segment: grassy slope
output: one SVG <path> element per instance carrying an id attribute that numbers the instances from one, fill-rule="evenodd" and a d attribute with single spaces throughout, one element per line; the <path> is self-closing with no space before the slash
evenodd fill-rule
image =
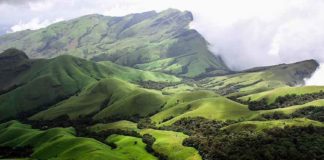
<path id="1" fill-rule="evenodd" d="M 147 152 L 145 149 L 146 144 L 142 142 L 142 139 L 140 138 L 128 136 L 118 135 L 115 134 L 110 136 L 105 140 L 109 143 L 113 143 L 116 144 L 117 148 L 113 151 L 124 155 L 128 158 L 126 159 L 137 160 L 157 160 L 157 158 Z"/>
<path id="2" fill-rule="evenodd" d="M 304 79 L 311 76 L 318 66 L 318 62 L 311 60 L 296 63 L 265 67 L 261 68 L 257 68 L 245 71 L 240 73 L 229 75 L 207 78 L 200 80 L 201 87 L 220 91 L 223 94 L 229 96 L 242 96 L 274 89 L 279 87 L 292 86 L 299 85 L 304 83 Z"/>
<path id="3" fill-rule="evenodd" d="M 140 70 L 129 67 L 118 65 L 114 63 L 107 61 L 103 62 L 99 62 L 98 64 L 101 64 L 108 68 L 114 73 L 115 73 L 118 78 L 131 81 L 145 81 L 164 82 L 179 82 L 182 80 L 181 79 L 175 76 L 170 75 L 158 72 L 153 72 Z"/>
<path id="4" fill-rule="evenodd" d="M 95 132 L 99 132 L 107 130 L 119 129 L 124 130 L 139 131 L 137 127 L 137 125 L 136 123 L 124 120 L 123 120 L 121 121 L 120 121 L 109 123 L 104 124 L 102 123 L 97 124 L 92 126 L 88 128 L 89 130 Z"/>
<path id="5" fill-rule="evenodd" d="M 104 144 L 93 139 L 87 138 L 75 137 L 73 129 L 69 128 L 55 128 L 44 131 L 33 129 L 28 126 L 15 121 L 11 121 L 0 125 L 0 146 L 9 146 L 13 147 L 20 146 L 32 146 L 34 151 L 32 155 L 33 158 L 42 159 L 96 159 L 100 160 L 103 159 L 108 160 L 106 159 L 116 160 L 121 159 L 126 159 L 126 156 L 118 152 L 114 151 L 108 146 Z"/>
<path id="6" fill-rule="evenodd" d="M 181 84 L 180 84 L 173 86 L 166 87 L 162 89 L 162 91 L 164 94 L 168 94 L 172 95 L 177 93 L 186 92 L 190 92 L 196 90 L 196 87 L 198 86 L 194 85 L 190 85 L 183 83 Z"/>
<path id="7" fill-rule="evenodd" d="M 324 91 L 324 87 L 322 86 L 304 86 L 302 87 L 285 87 L 277 88 L 272 90 L 259 93 L 246 96 L 241 98 L 241 99 L 246 100 L 251 99 L 251 101 L 257 101 L 262 99 L 265 98 L 269 104 L 273 103 L 277 97 L 282 96 L 289 94 L 295 94 L 300 95 L 310 93 L 317 93 L 321 91 Z"/>
<path id="8" fill-rule="evenodd" d="M 322 127 L 324 127 L 324 123 L 307 119 L 305 118 L 297 118 L 295 119 L 287 119 L 279 120 L 259 121 L 246 121 L 233 124 L 222 128 L 222 130 L 224 130 L 230 132 L 239 132 L 247 130 L 259 132 L 261 132 L 266 129 L 269 129 L 277 127 L 282 128 L 286 127 L 287 126 L 307 126 L 312 125 Z"/>
<path id="9" fill-rule="evenodd" d="M 102 124 L 97 124 L 89 128 L 91 131 L 98 132 L 107 130 L 112 129 L 117 129 L 132 130 L 138 132 L 142 135 L 145 134 L 149 134 L 153 136 L 156 140 L 154 144 L 153 143 L 153 148 L 155 151 L 160 153 L 164 155 L 167 155 L 170 160 L 177 160 L 181 159 L 186 160 L 200 160 L 201 158 L 198 152 L 198 151 L 191 147 L 186 147 L 182 145 L 183 140 L 189 136 L 179 132 L 167 131 L 160 130 L 146 129 L 141 129 L 143 130 L 138 129 L 135 123 L 127 121 L 119 121 L 117 122 Z"/>
<path id="10" fill-rule="evenodd" d="M 185 160 L 201 160 L 201 156 L 199 155 L 198 151 L 191 147 L 186 147 L 182 145 L 183 140 L 188 137 L 188 136 L 182 133 L 170 131 L 166 131 L 149 129 L 145 129 L 140 132 L 142 134 L 149 134 L 153 136 L 156 140 L 153 145 L 153 149 L 158 152 L 164 155 L 167 155 L 169 160 L 180 160 L 178 159 Z"/>
<path id="11" fill-rule="evenodd" d="M 154 122 L 161 123 L 160 125 L 169 125 L 185 117 L 203 117 L 208 119 L 225 120 L 237 120 L 243 118 L 249 118 L 258 113 L 254 111 L 250 111 L 246 105 L 239 104 L 224 97 L 219 97 L 217 98 L 205 98 L 193 101 L 189 103 L 184 103 L 167 109 L 162 111 L 151 117 Z M 165 119 L 167 119 L 171 116 L 174 118 L 162 123 L 161 122 Z"/>
<path id="12" fill-rule="evenodd" d="M 56 58 L 48 60 L 23 60 L 31 62 L 26 64 L 29 68 L 12 76 L 12 77 L 4 88 L 10 88 L 14 86 L 20 86 L 0 95 L 0 112 L 7 114 L 0 117 L 2 119 L 14 116 L 22 111 L 26 111 L 43 106 L 53 105 L 59 101 L 72 95 L 80 91 L 90 85 L 97 82 L 97 80 L 109 77 L 115 77 L 132 82 L 141 81 L 145 81 L 152 80 L 150 81 L 174 82 L 181 81 L 178 78 L 164 74 L 138 70 L 109 63 L 101 64 L 70 56 L 60 56 Z M 6 74 L 0 76 L 6 76 Z"/>
<path id="13" fill-rule="evenodd" d="M 160 110 L 161 106 L 165 103 L 164 97 L 158 92 L 139 88 L 132 84 L 114 78 L 112 79 L 104 79 L 90 86 L 78 95 L 61 102 L 52 107 L 33 116 L 31 119 L 54 119 L 60 116 L 64 115 L 68 115 L 72 119 L 74 119 L 91 114 L 97 113 L 93 118 L 98 119 L 108 118 L 112 116 L 128 117 L 138 115 L 142 116 L 146 116 Z"/>
<path id="14" fill-rule="evenodd" d="M 301 109 L 311 107 L 309 106 L 319 107 L 323 107 L 324 105 L 324 99 L 320 99 L 322 100 L 316 100 L 302 105 L 298 105 L 282 108 L 275 109 L 269 110 L 265 110 L 260 112 L 260 113 L 265 114 L 272 114 L 270 113 L 278 112 L 283 113 L 288 115 L 291 114 L 296 111 Z"/>
<path id="15" fill-rule="evenodd" d="M 39 58 L 51 58 L 63 54 L 67 54 L 89 59 L 94 59 L 100 61 L 109 60 L 119 64 L 130 66 L 146 70 L 157 71 L 161 71 L 184 76 L 191 77 L 206 73 L 206 69 L 211 70 L 216 70 L 215 73 L 223 73 L 228 71 L 227 67 L 220 58 L 215 56 L 209 51 L 205 40 L 197 31 L 189 29 L 189 25 L 192 20 L 192 14 L 188 12 L 183 12 L 172 9 L 157 13 L 152 11 L 138 14 L 133 14 L 122 17 L 113 17 L 97 15 L 90 15 L 67 21 L 56 23 L 45 28 L 33 31 L 24 31 L 0 36 L 0 51 L 12 47 L 27 51 L 29 56 Z"/>
<path id="16" fill-rule="evenodd" d="M 211 91 L 206 91 L 202 90 L 202 91 L 182 92 L 171 95 L 170 96 L 165 105 L 163 109 L 166 109 L 174 106 L 178 104 L 183 103 L 189 102 L 203 98 L 207 98 L 214 97 L 220 96 L 219 95 Z"/>
<path id="17" fill-rule="evenodd" d="M 203 117 L 208 119 L 219 120 L 237 120 L 242 119 L 249 120 L 259 118 L 264 114 L 271 114 L 275 112 L 280 112 L 288 115 L 300 109 L 306 108 L 312 106 L 324 106 L 324 100 L 318 100 L 301 105 L 292 106 L 288 107 L 269 110 L 253 111 L 249 110 L 247 106 L 232 101 L 224 97 L 218 97 L 214 98 L 203 98 L 189 102 L 181 103 L 165 109 L 151 117 L 152 121 L 158 124 L 158 126 L 169 125 L 185 117 Z"/>

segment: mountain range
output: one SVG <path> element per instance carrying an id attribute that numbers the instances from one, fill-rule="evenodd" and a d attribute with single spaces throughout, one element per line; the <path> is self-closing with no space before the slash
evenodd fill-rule
<path id="1" fill-rule="evenodd" d="M 152 11 L 117 17 L 97 15 L 88 15 L 67 21 L 60 22 L 38 30 L 28 30 L 7 34 L 0 36 L 0 126 L 0 159 L 34 159 L 69 160 L 73 159 L 124 160 L 166 160 L 262 159 L 322 159 L 324 154 L 324 86 L 304 86 L 306 78 L 310 78 L 320 65 L 313 59 L 289 64 L 280 64 L 272 66 L 263 66 L 240 71 L 231 71 L 220 57 L 209 51 L 207 42 L 202 35 L 188 26 L 194 19 L 190 12 L 169 9 L 161 12 Z"/>

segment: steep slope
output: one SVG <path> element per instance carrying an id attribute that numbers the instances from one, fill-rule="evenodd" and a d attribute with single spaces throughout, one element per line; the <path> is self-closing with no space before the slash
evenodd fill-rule
<path id="1" fill-rule="evenodd" d="M 186 11 L 182 12 L 174 9 L 170 9 L 157 13 L 153 11 L 149 12 L 128 15 L 123 17 L 113 17 L 98 15 L 90 15 L 68 21 L 57 23 L 46 28 L 34 31 L 29 30 L 0 36 L 0 51 L 12 47 L 26 51 L 31 58 L 51 58 L 63 54 L 67 54 L 97 61 L 103 61 L 108 60 L 120 64 L 135 67 L 141 69 L 153 71 L 160 71 L 173 74 L 190 77 L 203 76 L 207 70 L 211 74 L 225 74 L 228 70 L 220 57 L 214 56 L 208 49 L 206 40 L 196 31 L 189 28 L 189 24 L 193 19 L 192 14 Z"/>
<path id="2" fill-rule="evenodd" d="M 97 82 L 98 80 L 110 77 L 115 77 L 132 82 L 141 81 L 149 81 L 176 82 L 180 80 L 178 78 L 164 74 L 138 70 L 120 66 L 113 64 L 105 65 L 66 55 L 47 60 L 43 59 L 33 60 L 29 60 L 22 52 L 12 49 L 0 55 L 0 64 L 5 66 L 0 69 L 1 89 L 2 93 L 0 96 L 0 112 L 6 114 L 0 116 L 0 120 L 17 115 L 24 112 L 47 107 L 67 98 L 83 90 L 85 87 Z"/>
<path id="3" fill-rule="evenodd" d="M 3 93 L 7 91 L 15 88 L 18 87 L 14 82 L 18 80 L 19 74 L 20 74 L 28 70 L 33 62 L 34 61 L 29 60 L 27 56 L 24 52 L 14 49 L 9 49 L 0 54 L 0 93 Z"/>

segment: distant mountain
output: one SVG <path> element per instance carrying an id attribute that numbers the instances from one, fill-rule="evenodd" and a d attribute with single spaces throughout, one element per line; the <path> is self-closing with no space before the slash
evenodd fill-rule
<path id="1" fill-rule="evenodd" d="M 219 94 L 230 96 L 240 96 L 269 90 L 280 87 L 295 86 L 300 86 L 305 84 L 305 78 L 310 78 L 319 66 L 319 64 L 314 60 L 308 60 L 289 64 L 283 64 L 271 66 L 267 66 L 254 68 L 239 72 L 234 74 L 230 74 L 222 76 L 204 78 L 198 82 L 203 88 L 217 90 Z"/>
<path id="2" fill-rule="evenodd" d="M 111 61 L 122 65 L 129 66 L 144 70 L 157 71 L 188 77 L 192 77 L 203 76 L 208 70 L 209 74 L 216 75 L 227 73 L 229 70 L 220 57 L 213 55 L 208 49 L 208 44 L 204 38 L 195 30 L 189 28 L 189 24 L 193 21 L 193 17 L 191 13 L 187 11 L 182 12 L 178 10 L 170 9 L 158 13 L 153 11 L 119 17 L 113 17 L 98 15 L 89 15 L 68 21 L 60 22 L 43 29 L 33 31 L 29 30 L 19 32 L 0 36 L 0 51 L 13 47 L 23 50 L 32 58 L 51 58 L 65 54 L 72 55 L 96 61 Z"/>

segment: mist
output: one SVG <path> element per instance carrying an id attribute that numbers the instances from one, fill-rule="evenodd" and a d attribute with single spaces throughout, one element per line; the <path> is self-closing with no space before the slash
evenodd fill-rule
<path id="1" fill-rule="evenodd" d="M 324 63 L 323 63 L 321 64 L 320 65 L 320 66 L 315 72 L 312 76 L 311 78 L 307 79 L 305 79 L 306 85 L 315 85 L 319 86 L 324 84 L 323 81 L 324 83 Z"/>
<path id="2" fill-rule="evenodd" d="M 106 15 L 117 16 L 152 10 L 160 11 L 170 8 L 176 8 L 182 10 L 188 10 L 192 12 L 195 20 L 190 24 L 191 28 L 196 30 L 204 36 L 209 43 L 210 50 L 216 55 L 220 55 L 228 66 L 233 70 L 241 70 L 258 66 L 272 65 L 282 63 L 290 63 L 310 59 L 316 59 L 319 63 L 324 64 L 324 1 L 320 0 L 216 0 L 212 1 L 208 0 L 157 0 L 153 1 L 147 0 L 116 0 L 112 1 L 104 0 L 94 0 L 90 1 L 82 0 L 73 0 L 69 1 L 59 0 L 30 0 L 24 1 L 16 0 L 11 2 L 4 0 L 0 2 L 0 10 L 2 11 L 0 24 L 6 25 L 11 24 L 9 32 L 13 32 L 26 29 L 36 29 L 44 27 L 59 20 L 66 20 L 87 14 L 97 13 Z M 315 73 L 313 77 L 306 82 L 307 85 L 324 84 L 321 74 L 324 67 L 321 65 L 320 69 Z M 14 10 L 19 10 L 21 14 L 12 14 Z"/>

